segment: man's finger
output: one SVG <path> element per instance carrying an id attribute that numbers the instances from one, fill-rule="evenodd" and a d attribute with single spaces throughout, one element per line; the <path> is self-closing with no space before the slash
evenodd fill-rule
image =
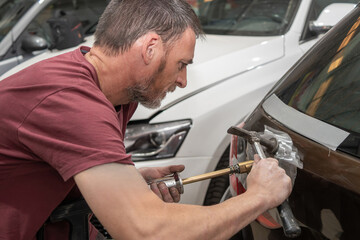
<path id="1" fill-rule="evenodd" d="M 172 174 L 175 172 L 180 172 L 184 170 L 185 168 L 185 166 L 183 165 L 170 165 L 172 166 L 160 167 L 159 166 L 158 170 L 163 176 L 167 175 Z"/>
<path id="2" fill-rule="evenodd" d="M 162 196 L 163 201 L 168 202 L 173 202 L 173 199 L 170 193 L 168 188 L 164 182 L 160 182 L 159 184 L 158 182 L 158 187 Z"/>
<path id="3" fill-rule="evenodd" d="M 185 166 L 183 165 L 173 165 L 169 167 L 171 173 L 172 172 L 182 172 L 185 168 Z"/>
<path id="4" fill-rule="evenodd" d="M 163 199 L 162 195 L 158 187 L 157 183 L 151 183 L 150 186 L 151 189 L 162 201 Z"/>
<path id="5" fill-rule="evenodd" d="M 179 191 L 174 187 L 171 187 L 169 190 L 171 195 L 174 202 L 179 202 L 180 200 L 180 195 Z"/>
<path id="6" fill-rule="evenodd" d="M 254 154 L 254 162 L 256 163 L 260 161 L 261 159 L 259 155 L 258 154 Z"/>

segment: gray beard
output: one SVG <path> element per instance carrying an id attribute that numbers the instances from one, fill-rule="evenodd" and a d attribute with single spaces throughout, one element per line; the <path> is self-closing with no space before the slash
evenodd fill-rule
<path id="1" fill-rule="evenodd" d="M 153 99 L 148 96 L 147 95 L 148 91 L 144 89 L 136 87 L 132 87 L 127 89 L 128 90 L 128 94 L 132 102 L 133 101 L 138 102 L 142 105 L 147 108 L 154 109 L 160 107 L 162 98 L 158 97 L 154 98 Z"/>
<path id="2" fill-rule="evenodd" d="M 160 107 L 162 99 L 160 95 L 154 97 L 150 96 L 149 95 L 151 86 L 155 80 L 155 78 L 150 78 L 145 80 L 144 79 L 144 84 L 132 87 L 129 87 L 127 90 L 128 95 L 131 101 L 139 102 L 142 105 L 147 108 L 154 109 Z"/>
<path id="3" fill-rule="evenodd" d="M 159 74 L 163 71 L 166 65 L 166 61 L 165 57 L 164 57 L 155 75 L 147 79 L 143 79 L 142 83 L 137 86 L 127 88 L 127 92 L 130 100 L 133 101 L 138 102 L 142 105 L 147 108 L 154 109 L 160 107 L 162 99 L 161 93 L 155 93 L 158 95 L 153 96 L 149 95 L 151 87 L 154 83 L 157 76 Z"/>

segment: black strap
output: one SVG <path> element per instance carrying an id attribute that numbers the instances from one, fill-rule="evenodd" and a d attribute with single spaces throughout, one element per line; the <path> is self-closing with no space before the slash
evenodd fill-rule
<path id="1" fill-rule="evenodd" d="M 48 222 L 53 223 L 63 221 L 67 221 L 70 225 L 70 231 L 69 240 L 89 240 L 89 218 L 92 213 L 91 209 L 88 206 L 84 199 L 70 203 L 61 205 L 54 210 L 51 214 Z M 37 240 L 45 240 L 45 232 L 46 222 L 38 231 L 36 236 Z"/>

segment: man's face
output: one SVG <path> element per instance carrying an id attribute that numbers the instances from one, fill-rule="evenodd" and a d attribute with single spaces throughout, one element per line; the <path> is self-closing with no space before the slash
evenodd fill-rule
<path id="1" fill-rule="evenodd" d="M 194 52 L 196 38 L 194 33 L 191 29 L 187 29 L 183 34 L 180 39 L 176 41 L 172 47 L 167 52 L 163 51 L 163 57 L 153 75 L 145 79 L 139 85 L 129 88 L 128 91 L 129 95 L 133 101 L 137 101 L 146 107 L 151 108 L 156 108 L 160 106 L 161 100 L 165 98 L 167 92 L 173 92 L 177 86 L 183 88 L 187 85 L 187 78 L 186 74 L 187 70 L 187 65 L 192 63 Z"/>

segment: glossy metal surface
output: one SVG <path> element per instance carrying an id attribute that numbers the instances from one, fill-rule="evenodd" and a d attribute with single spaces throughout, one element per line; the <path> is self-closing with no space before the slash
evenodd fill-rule
<path id="1" fill-rule="evenodd" d="M 337 151 L 333 151 L 298 134 L 289 130 L 280 123 L 268 116 L 260 107 L 252 116 L 248 121 L 245 128 L 250 130 L 263 131 L 263 126 L 266 125 L 289 134 L 293 140 L 294 144 L 299 150 L 304 166 L 302 170 L 298 169 L 298 172 L 293 191 L 289 199 L 295 217 L 311 231 L 305 230 L 300 239 L 323 239 L 325 236 L 331 239 L 356 239 L 360 234 L 360 159 L 351 156 Z M 268 237 L 277 236 L 279 230 L 273 230 Z"/>
<path id="2" fill-rule="evenodd" d="M 359 239 L 360 233 L 360 144 L 359 138 L 360 132 L 359 124 L 360 116 L 360 94 L 358 90 L 360 86 L 359 70 L 360 58 L 360 9 L 359 4 L 353 12 L 325 36 L 323 40 L 303 57 L 281 80 L 247 119 L 244 128 L 248 130 L 262 132 L 266 126 L 287 133 L 291 138 L 294 145 L 298 150 L 303 165 L 302 169 L 298 168 L 293 190 L 289 198 L 289 202 L 296 218 L 302 225 L 302 234 L 298 239 Z M 251 226 L 254 237 L 244 239 L 284 239 L 281 231 L 262 226 L 254 222 Z M 283 104 L 276 101 L 269 105 L 268 100 L 274 100 L 275 95 Z"/>

